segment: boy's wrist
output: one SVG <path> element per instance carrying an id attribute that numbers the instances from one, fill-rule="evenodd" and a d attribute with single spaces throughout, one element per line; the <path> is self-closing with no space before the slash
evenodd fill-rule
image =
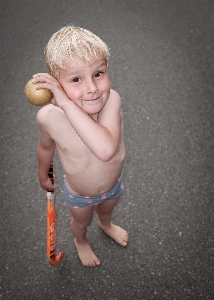
<path id="1" fill-rule="evenodd" d="M 71 106 L 75 104 L 73 102 L 67 95 L 66 98 L 65 98 L 60 106 L 60 108 L 64 111 L 68 110 L 69 109 L 73 107 Z"/>
<path id="2" fill-rule="evenodd" d="M 55 106 L 59 107 L 60 108 L 64 111 L 66 111 L 66 109 L 68 109 L 69 104 L 73 101 L 69 99 L 67 95 L 64 96 L 60 98 L 62 99 L 58 100 L 54 98 L 51 101 L 51 103 Z"/>

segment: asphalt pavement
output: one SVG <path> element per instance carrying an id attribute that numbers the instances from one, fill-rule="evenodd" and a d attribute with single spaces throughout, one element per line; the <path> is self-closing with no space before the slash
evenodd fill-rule
<path id="1" fill-rule="evenodd" d="M 1 160 L 0 177 L 0 276 L 0 299 L 41 300 L 81 299 L 88 300 L 147 300 L 214 299 L 214 102 L 213 98 L 214 54 L 213 26 L 214 22 L 214 0 L 107 0 L 34 0 L 0 0 L 0 88 L 1 92 L 0 107 L 0 156 Z M 65 251 L 65 256 L 58 266 L 48 264 L 46 257 L 46 194 L 39 186 L 37 174 L 36 147 L 39 134 L 34 120 L 38 109 L 27 102 L 23 94 L 24 86 L 34 73 L 46 71 L 43 50 L 51 35 L 61 27 L 71 23 L 91 30 L 105 41 L 110 48 L 112 56 L 109 63 L 111 86 L 121 95 L 125 124 L 125 140 L 127 153 L 124 169 L 125 190 L 120 202 L 114 212 L 113 221 L 128 230 L 130 236 L 129 245 L 125 249 L 116 244 L 98 228 L 96 215 L 88 232 L 92 247 L 103 263 L 100 267 L 92 268 L 83 267 L 78 258 L 69 225 L 70 215 L 64 203 L 62 193 L 63 174 L 58 157 L 55 157 L 55 172 L 57 180 L 57 251 Z"/>

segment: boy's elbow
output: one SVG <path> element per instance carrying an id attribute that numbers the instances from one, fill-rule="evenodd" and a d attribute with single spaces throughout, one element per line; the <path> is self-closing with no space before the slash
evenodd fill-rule
<path id="1" fill-rule="evenodd" d="M 101 152 L 103 153 L 100 153 L 99 158 L 100 160 L 104 162 L 108 162 L 114 157 L 116 150 L 114 149 L 106 149 Z"/>
<path id="2" fill-rule="evenodd" d="M 104 156 L 102 155 L 99 159 L 103 162 L 107 162 L 112 161 L 110 160 L 114 157 L 112 156 Z"/>

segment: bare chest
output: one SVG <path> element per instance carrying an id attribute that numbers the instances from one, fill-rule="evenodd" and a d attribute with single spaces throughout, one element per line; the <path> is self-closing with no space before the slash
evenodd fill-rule
<path id="1" fill-rule="evenodd" d="M 63 120 L 60 124 L 55 124 L 55 130 L 53 130 L 53 132 L 52 137 L 56 144 L 58 151 L 61 155 L 65 156 L 68 158 L 78 159 L 79 158 L 90 156 L 91 152 L 89 148 L 83 142 L 67 119 Z"/>

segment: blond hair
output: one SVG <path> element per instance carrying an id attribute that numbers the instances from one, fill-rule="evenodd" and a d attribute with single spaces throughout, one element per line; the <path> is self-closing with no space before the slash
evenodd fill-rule
<path id="1" fill-rule="evenodd" d="M 50 74 L 56 78 L 59 78 L 59 68 L 65 68 L 66 63 L 70 60 L 75 61 L 76 56 L 86 62 L 90 61 L 91 57 L 96 58 L 103 57 L 106 61 L 109 59 L 110 55 L 109 49 L 105 43 L 97 36 L 88 30 L 82 28 L 69 25 L 60 29 L 60 30 L 53 34 L 48 43 L 46 47 L 44 52 L 47 66 L 49 70 Z"/>

